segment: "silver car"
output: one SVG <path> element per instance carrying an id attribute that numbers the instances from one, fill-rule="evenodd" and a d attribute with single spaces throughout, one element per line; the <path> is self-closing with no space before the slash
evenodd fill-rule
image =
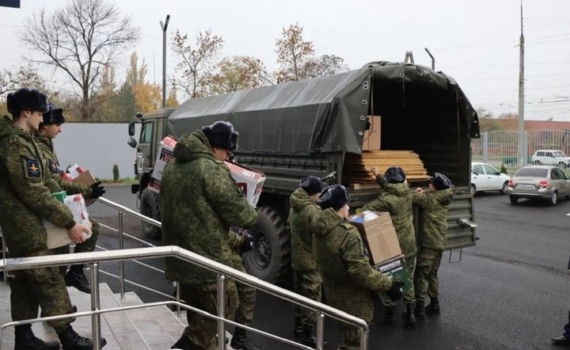
<path id="1" fill-rule="evenodd" d="M 509 182 L 508 191 L 511 204 L 516 204 L 520 198 L 539 199 L 544 199 L 549 201 L 553 205 L 557 204 L 559 197 L 565 197 L 570 200 L 570 180 L 561 169 L 555 166 L 533 166 L 521 167 L 514 175 Z"/>

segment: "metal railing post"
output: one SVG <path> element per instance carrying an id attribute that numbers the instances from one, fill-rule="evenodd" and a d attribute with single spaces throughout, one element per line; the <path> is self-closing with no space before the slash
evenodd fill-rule
<path id="1" fill-rule="evenodd" d="M 122 301 L 125 297 L 125 284 L 124 280 L 125 276 L 124 264 L 124 260 L 120 260 L 119 262 L 120 266 L 120 273 L 119 271 L 120 279 L 119 281 L 120 285 L 120 297 Z M 124 238 L 123 231 L 124 233 L 123 212 L 119 211 L 118 215 L 119 227 L 119 248 L 120 250 L 124 249 Z"/>
<path id="2" fill-rule="evenodd" d="M 218 275 L 217 282 L 217 297 L 218 315 L 221 319 L 225 317 L 225 275 Z M 224 320 L 218 320 L 218 350 L 223 350 L 226 348 L 225 339 L 225 325 Z"/>
<path id="3" fill-rule="evenodd" d="M 91 280 L 91 307 L 92 311 L 100 311 L 99 281 L 99 263 L 95 262 L 90 264 Z M 94 313 L 92 316 L 92 339 L 93 349 L 100 349 L 101 347 L 100 343 L 101 337 L 101 322 L 99 313 Z"/>
<path id="4" fill-rule="evenodd" d="M 368 350 L 369 333 L 368 330 L 361 329 L 362 332 L 360 338 L 360 350 Z"/>
<path id="5" fill-rule="evenodd" d="M 2 255 L 3 263 L 6 264 L 6 244 L 3 235 L 2 236 Z M 8 271 L 6 268 L 3 272 L 3 280 L 6 284 L 7 283 L 8 275 Z"/>
<path id="6" fill-rule="evenodd" d="M 181 296 L 180 283 L 176 282 L 175 281 L 176 285 L 176 300 L 179 304 L 181 301 Z M 177 317 L 180 318 L 181 318 L 181 310 L 180 305 L 177 305 Z"/>
<path id="7" fill-rule="evenodd" d="M 323 350 L 324 348 L 323 344 L 324 342 L 324 319 L 325 317 L 323 313 L 318 313 L 317 318 L 316 327 L 317 335 L 316 333 L 317 339 L 317 350 Z"/>

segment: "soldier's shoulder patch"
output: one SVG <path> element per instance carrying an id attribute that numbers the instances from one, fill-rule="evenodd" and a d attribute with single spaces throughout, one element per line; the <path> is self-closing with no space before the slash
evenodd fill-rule
<path id="1" fill-rule="evenodd" d="M 39 160 L 35 159 L 31 159 L 26 157 L 23 157 L 23 161 L 25 169 L 24 169 L 26 174 L 28 178 L 40 178 L 41 176 L 41 171 L 40 164 Z"/>
<path id="2" fill-rule="evenodd" d="M 54 174 L 58 174 L 59 172 L 59 168 L 58 164 L 54 161 L 52 160 L 48 160 L 48 164 L 50 171 Z"/>

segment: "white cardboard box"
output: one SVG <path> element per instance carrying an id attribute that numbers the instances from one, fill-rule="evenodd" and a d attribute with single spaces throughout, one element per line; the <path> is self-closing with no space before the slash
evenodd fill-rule
<path id="1" fill-rule="evenodd" d="M 266 176 L 261 172 L 238 164 L 225 161 L 225 163 L 230 170 L 232 177 L 245 194 L 249 203 L 255 208 L 260 196 Z M 160 184 L 165 165 L 173 159 L 173 151 L 177 141 L 171 137 L 167 137 L 161 141 L 157 156 L 148 186 L 149 189 L 158 193 L 160 190 Z"/>
<path id="2" fill-rule="evenodd" d="M 68 231 L 64 228 L 56 226 L 47 220 L 43 219 L 43 223 L 47 234 L 47 248 L 52 249 L 68 245 L 76 245 L 71 240 L 69 236 Z M 80 223 L 87 226 L 91 230 L 91 223 L 87 212 L 85 200 L 81 194 L 67 196 L 64 200 L 64 204 L 71 210 L 76 223 Z M 92 232 L 90 231 L 85 237 L 87 239 L 91 238 Z"/>

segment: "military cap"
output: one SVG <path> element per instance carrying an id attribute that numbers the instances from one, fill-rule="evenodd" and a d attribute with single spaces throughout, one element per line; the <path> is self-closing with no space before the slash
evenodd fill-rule
<path id="1" fill-rule="evenodd" d="M 322 192 L 323 189 L 321 180 L 318 177 L 311 175 L 302 179 L 302 180 L 299 187 L 306 191 L 309 196 Z"/>
<path id="2" fill-rule="evenodd" d="M 452 184 L 450 180 L 443 174 L 439 173 L 436 172 L 434 176 L 431 180 L 431 184 L 438 190 L 448 189 Z"/>
<path id="3" fill-rule="evenodd" d="M 324 189 L 316 203 L 323 209 L 333 208 L 336 212 L 349 203 L 350 199 L 348 192 L 344 186 L 340 185 L 334 185 Z"/>
<path id="4" fill-rule="evenodd" d="M 9 93 L 7 97 L 7 106 L 8 112 L 14 115 L 19 115 L 21 112 L 26 110 L 31 111 L 35 111 L 46 112 L 48 109 L 47 104 L 47 100 L 46 95 L 42 93 L 36 89 L 23 87 L 13 93 Z"/>
<path id="5" fill-rule="evenodd" d="M 62 108 L 58 108 L 54 105 L 52 104 L 48 104 L 48 111 L 43 114 L 43 120 L 42 125 L 62 124 L 65 122 L 65 118 L 63 114 L 63 110 Z"/>
<path id="6" fill-rule="evenodd" d="M 384 176 L 385 180 L 389 183 L 402 183 L 406 180 L 406 176 L 405 173 L 401 167 L 391 166 L 393 167 L 388 168 L 385 173 Z"/>
<path id="7" fill-rule="evenodd" d="M 230 122 L 224 121 L 218 121 L 208 126 L 203 126 L 201 130 L 206 136 L 210 144 L 213 148 L 218 148 L 228 150 L 233 152 L 237 149 L 238 145 L 237 138 L 238 140 L 239 133 L 235 131 L 233 126 Z"/>

